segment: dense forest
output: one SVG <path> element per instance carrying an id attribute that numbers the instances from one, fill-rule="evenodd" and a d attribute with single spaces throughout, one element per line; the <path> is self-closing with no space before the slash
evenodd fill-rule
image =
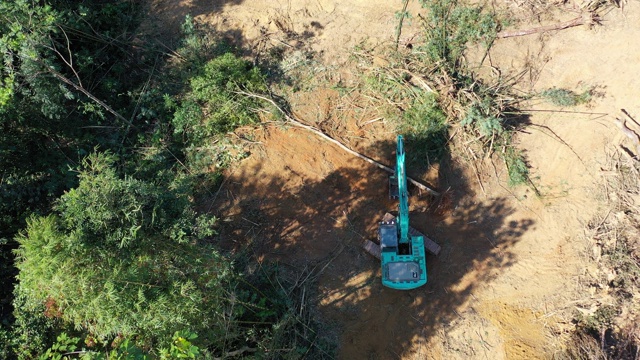
<path id="1" fill-rule="evenodd" d="M 286 295 L 270 281 L 277 268 L 247 274 L 245 261 L 223 252 L 215 242 L 217 218 L 198 211 L 197 199 L 214 191 L 221 180 L 221 171 L 243 154 L 233 153 L 223 135 L 239 126 L 259 121 L 254 110 L 262 105 L 252 98 L 242 97 L 238 92 L 266 93 L 268 84 L 265 68 L 236 56 L 234 47 L 219 39 L 214 32 L 199 27 L 187 16 L 180 41 L 173 48 L 154 40 L 153 27 L 145 26 L 143 2 L 111 0 L 20 0 L 0 2 L 0 199 L 1 314 L 0 333 L 0 359 L 64 358 L 71 357 L 120 359 L 157 358 L 213 358 L 244 354 L 269 358 L 268 349 L 287 348 L 299 356 L 309 353 L 313 337 L 300 338 L 294 328 L 301 326 L 290 313 Z"/>

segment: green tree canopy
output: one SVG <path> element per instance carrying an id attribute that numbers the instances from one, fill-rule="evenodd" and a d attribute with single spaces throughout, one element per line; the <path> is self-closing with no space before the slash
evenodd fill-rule
<path id="1" fill-rule="evenodd" d="M 151 344 L 161 339 L 170 339 L 174 332 L 185 329 L 197 332 L 204 341 L 210 343 L 222 321 L 225 298 L 225 282 L 232 278 L 231 266 L 227 259 L 200 240 L 212 233 L 213 219 L 196 215 L 189 201 L 187 188 L 176 182 L 167 185 L 118 175 L 114 167 L 114 157 L 108 154 L 93 154 L 84 161 L 79 173 L 79 186 L 63 195 L 55 207 L 54 214 L 44 217 L 32 217 L 23 233 L 18 236 L 17 265 L 19 269 L 19 291 L 27 296 L 33 307 L 45 304 L 45 314 L 71 324 L 103 341 L 119 336 L 133 337 L 145 344 Z"/>
<path id="2" fill-rule="evenodd" d="M 30 213 L 47 213 L 51 201 L 76 184 L 72 173 L 68 171 L 69 165 L 73 166 L 96 146 L 122 153 L 120 149 L 136 139 L 136 133 L 142 110 L 138 106 L 140 84 L 147 81 L 149 75 L 145 70 L 148 66 L 141 55 L 146 49 L 133 44 L 141 38 L 136 31 L 140 20 L 139 2 L 123 1 L 16 0 L 12 1 L 0 1 L 0 174 L 4 180 L 0 183 L 0 237 L 12 238 Z"/>

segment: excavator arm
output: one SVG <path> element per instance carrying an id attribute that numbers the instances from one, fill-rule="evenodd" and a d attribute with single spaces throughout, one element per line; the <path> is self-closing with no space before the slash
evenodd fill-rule
<path id="1" fill-rule="evenodd" d="M 409 214 L 408 197 L 407 180 L 405 166 L 405 155 L 402 135 L 399 135 L 397 139 L 396 164 L 396 177 L 398 186 L 399 214 L 397 220 L 399 231 L 399 243 L 404 244 L 409 243 Z"/>
<path id="2" fill-rule="evenodd" d="M 379 224 L 378 231 L 379 246 L 370 240 L 365 241 L 363 246 L 366 251 L 381 261 L 382 273 L 382 285 L 393 289 L 408 290 L 417 288 L 427 283 L 427 274 L 425 250 L 432 254 L 437 256 L 441 249 L 439 245 L 409 225 L 409 197 L 405 164 L 405 154 L 402 136 L 398 136 L 397 141 L 396 163 L 395 174 L 390 176 L 389 187 L 390 197 L 399 199 L 398 216 L 386 213 Z"/>
<path id="3" fill-rule="evenodd" d="M 398 136 L 397 143 L 395 176 L 390 181 L 391 196 L 399 198 L 399 213 L 397 218 L 387 214 L 379 225 L 378 234 L 380 245 L 380 254 L 382 270 L 382 285 L 395 289 L 404 290 L 414 289 L 427 283 L 427 277 L 426 260 L 424 242 L 424 236 L 411 230 L 409 223 L 409 211 L 407 181 L 405 165 L 405 154 L 402 136 Z"/>

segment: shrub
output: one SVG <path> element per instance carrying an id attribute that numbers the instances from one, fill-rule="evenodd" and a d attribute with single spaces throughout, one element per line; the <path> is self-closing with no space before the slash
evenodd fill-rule
<path id="1" fill-rule="evenodd" d="M 523 153 L 512 146 L 507 146 L 503 155 L 507 167 L 509 180 L 508 181 L 510 186 L 514 186 L 529 183 L 529 170 L 524 158 Z"/>
<path id="2" fill-rule="evenodd" d="M 481 41 L 488 45 L 492 42 L 496 35 L 498 24 L 493 16 L 482 11 L 481 7 L 460 6 L 456 0 L 439 0 L 431 1 L 421 0 L 422 6 L 428 10 L 428 14 L 425 31 L 427 41 L 424 49 L 432 61 L 439 64 L 455 78 L 463 74 L 460 71 L 462 65 L 461 59 L 468 45 Z"/>
<path id="3" fill-rule="evenodd" d="M 587 90 L 579 94 L 571 90 L 555 88 L 544 90 L 541 94 L 542 97 L 549 101 L 553 104 L 557 106 L 574 106 L 587 103 L 591 100 L 592 96 L 591 91 Z"/>
<path id="4" fill-rule="evenodd" d="M 410 108 L 403 113 L 399 127 L 399 131 L 406 137 L 408 145 L 419 151 L 412 153 L 411 157 L 421 156 L 426 156 L 429 162 L 438 161 L 444 153 L 447 145 L 448 126 L 446 120 L 446 116 L 438 104 L 436 94 L 432 93 L 427 93 L 422 96 L 416 98 Z"/>
<path id="5" fill-rule="evenodd" d="M 492 138 L 503 133 L 505 130 L 503 126 L 503 119 L 492 113 L 494 110 L 490 100 L 484 99 L 486 100 L 473 103 L 469 108 L 465 117 L 461 122 L 461 125 L 465 126 L 469 126 L 483 137 L 488 138 Z"/>
<path id="6" fill-rule="evenodd" d="M 184 136 L 186 143 L 199 146 L 212 137 L 235 130 L 237 127 L 254 123 L 259 120 L 255 110 L 261 107 L 254 99 L 238 93 L 241 91 L 262 93 L 266 91 L 264 79 L 258 68 L 230 53 L 226 53 L 209 61 L 204 67 L 201 74 L 190 79 L 190 90 L 186 95 L 174 114 L 173 123 L 176 134 Z"/>
<path id="7" fill-rule="evenodd" d="M 199 332 L 205 341 L 215 342 L 221 331 L 220 327 L 226 295 L 225 283 L 233 278 L 229 262 L 212 248 L 197 242 L 212 233 L 213 218 L 197 217 L 185 191 L 175 184 L 159 184 L 116 174 L 114 157 L 107 154 L 94 154 L 87 158 L 79 170 L 80 185 L 65 194 L 56 205 L 54 214 L 44 217 L 32 217 L 28 222 L 27 229 L 16 238 L 20 245 L 17 251 L 20 287 L 28 308 L 46 305 L 48 316 L 60 320 L 92 335 L 102 342 L 118 336 L 134 337 L 138 343 L 148 345 L 167 339 L 176 331 L 187 328 Z"/>

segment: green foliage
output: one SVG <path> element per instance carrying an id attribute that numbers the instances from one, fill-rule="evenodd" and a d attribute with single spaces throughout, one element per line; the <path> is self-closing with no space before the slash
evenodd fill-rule
<path id="1" fill-rule="evenodd" d="M 188 63 L 188 68 L 181 67 L 180 72 L 186 75 L 190 75 L 194 72 L 200 71 L 201 67 L 208 61 L 217 56 L 227 53 L 231 53 L 235 50 L 227 44 L 225 40 L 219 38 L 214 30 L 196 22 L 191 15 L 187 15 L 181 27 L 182 32 L 181 43 L 177 51 Z"/>
<path id="2" fill-rule="evenodd" d="M 206 33 L 190 19 L 185 24 L 185 37 L 174 64 L 164 63 L 136 30 L 140 20 L 140 1 L 32 1 L 0 2 L 0 166 L 3 180 L 0 184 L 0 238 L 13 239 L 0 244 L 8 282 L 14 274 L 11 250 L 15 249 L 19 283 L 13 291 L 14 316 L 1 319 L 14 328 L 0 333 L 0 358 L 63 358 L 71 350 L 86 359 L 203 358 L 209 352 L 219 354 L 231 348 L 272 344 L 285 348 L 291 334 L 302 331 L 286 295 L 255 279 L 239 281 L 228 259 L 211 246 L 215 218 L 194 213 L 194 191 L 220 184 L 219 174 L 209 172 L 209 166 L 224 167 L 246 154 L 223 136 L 228 132 L 259 120 L 255 112 L 262 104 L 238 92 L 266 93 L 265 77 L 251 64 L 229 53 L 230 47 L 221 44 L 213 33 Z M 79 88 L 86 90 L 126 118 L 118 119 Z M 3 296 L 3 312 L 11 312 L 10 296 Z M 17 237 L 13 234 L 26 223 L 26 227 Z M 87 156 L 95 148 L 104 152 Z M 187 328 L 200 336 L 181 332 Z M 8 295 L 11 286 L 2 289 Z"/>
<path id="3" fill-rule="evenodd" d="M 232 53 L 224 52 L 225 47 L 212 45 L 210 35 L 202 32 L 188 17 L 183 26 L 186 32 L 183 47 L 181 51 L 192 65 L 189 69 L 178 68 L 179 76 L 186 76 L 185 81 L 188 85 L 179 93 L 173 95 L 165 94 L 163 101 L 166 109 L 173 114 L 171 118 L 172 136 L 182 147 L 190 173 L 197 174 L 209 172 L 211 168 L 221 169 L 244 157 L 247 154 L 224 137 L 229 133 L 241 126 L 258 123 L 259 119 L 257 110 L 263 107 L 256 99 L 240 92 L 256 94 L 266 93 L 266 80 L 260 69 Z M 209 54 L 211 58 L 205 61 L 204 54 Z"/>
<path id="4" fill-rule="evenodd" d="M 132 68 L 140 63 L 132 60 L 132 36 L 139 23 L 138 11 L 140 7 L 135 2 L 71 1 L 57 0 L 42 2 L 28 0 L 0 1 L 0 132 L 0 167 L 3 179 L 0 183 L 0 238 L 12 239 L 31 214 L 45 214 L 50 210 L 52 202 L 66 190 L 77 185 L 76 175 L 68 169 L 77 164 L 95 146 L 118 151 L 126 141 L 122 136 L 122 123 L 109 117 L 104 108 L 76 88 L 60 80 L 65 78 L 103 100 L 113 108 L 125 113 L 134 99 L 122 95 L 137 87 L 142 73 Z M 53 329 L 45 318 L 37 315 L 40 310 L 26 305 L 28 293 L 18 289 L 16 316 L 11 315 L 11 295 L 15 270 L 11 250 L 17 246 L 13 240 L 2 246 L 2 273 L 5 284 L 2 289 L 2 321 L 10 325 L 15 320 L 18 355 L 31 358 L 51 341 L 49 334 Z"/>
<path id="5" fill-rule="evenodd" d="M 417 88 L 410 84 L 411 76 L 405 72 L 400 76 L 380 70 L 371 72 L 364 77 L 365 89 L 378 96 L 382 96 L 391 103 L 401 103 L 406 104 L 406 110 L 393 106 L 386 107 L 386 117 L 397 119 L 397 131 L 405 136 L 407 143 L 412 149 L 408 159 L 410 164 L 425 163 L 425 157 L 429 163 L 439 161 L 446 151 L 448 128 L 447 117 L 439 104 L 437 94 Z"/>
<path id="6" fill-rule="evenodd" d="M 56 308 L 48 309 L 45 302 L 36 302 L 30 301 L 31 292 L 27 289 L 18 285 L 15 289 L 15 297 L 13 301 L 14 307 L 15 322 L 13 325 L 11 348 L 15 353 L 19 359 L 29 360 L 35 358 L 46 350 L 52 344 L 55 339 L 55 331 L 58 329 L 59 325 L 55 318 L 48 316 L 56 313 Z"/>
<path id="7" fill-rule="evenodd" d="M 513 146 L 511 139 L 512 133 L 505 124 L 505 119 L 497 109 L 499 107 L 495 104 L 493 96 L 486 96 L 480 101 L 474 102 L 468 109 L 465 117 L 460 124 L 471 129 L 474 134 L 478 134 L 480 139 L 484 140 L 486 145 L 494 146 L 488 151 L 500 150 L 508 172 L 508 185 L 515 186 L 525 184 L 531 185 L 529 174 L 529 170 L 522 151 Z"/>
<path id="8" fill-rule="evenodd" d="M 508 106 L 499 92 L 509 88 L 508 84 L 499 83 L 488 87 L 464 63 L 464 53 L 470 45 L 480 43 L 489 48 L 495 39 L 499 26 L 498 21 L 494 14 L 489 13 L 479 6 L 469 6 L 461 4 L 456 0 L 443 0 L 427 1 L 421 0 L 422 6 L 428 10 L 425 26 L 426 45 L 419 50 L 427 54 L 427 62 L 431 64 L 434 72 L 442 78 L 449 88 L 447 94 L 448 100 L 464 110 L 464 117 L 459 121 L 465 130 L 481 142 L 485 151 L 494 151 L 499 147 L 509 173 L 509 185 L 530 184 L 528 168 L 522 153 L 511 145 L 512 128 L 507 124 L 507 117 L 504 112 Z"/>
<path id="9" fill-rule="evenodd" d="M 399 76 L 396 74 L 391 74 L 382 70 L 378 70 L 370 73 L 365 76 L 364 79 L 366 89 L 371 91 L 372 93 L 381 95 L 393 102 L 399 102 L 405 99 L 414 99 L 423 96 L 423 91 L 417 91 L 411 87 L 407 86 L 407 81 L 409 77 L 406 73 Z"/>
<path id="10" fill-rule="evenodd" d="M 399 126 L 399 132 L 403 134 L 407 140 L 407 145 L 418 150 L 410 153 L 410 161 L 416 157 L 421 158 L 426 157 L 429 162 L 438 161 L 444 154 L 447 144 L 448 128 L 446 116 L 438 104 L 436 95 L 433 93 L 425 93 L 421 96 L 415 98 L 411 107 L 402 114 L 401 122 Z"/>
<path id="11" fill-rule="evenodd" d="M 259 120 L 254 110 L 261 106 L 253 99 L 236 92 L 243 91 L 253 93 L 262 93 L 266 91 L 264 79 L 257 68 L 232 54 L 227 53 L 209 61 L 202 70 L 202 74 L 191 79 L 190 84 L 190 91 L 175 112 L 173 122 L 176 134 L 184 136 L 185 143 L 196 145 L 201 145 L 208 139 L 219 134 L 224 134 L 240 126 L 254 123 Z"/>
<path id="12" fill-rule="evenodd" d="M 288 276 L 283 276 L 282 269 L 275 264 L 262 263 L 257 271 L 244 272 L 241 282 L 237 283 L 236 292 L 238 303 L 247 304 L 237 311 L 237 320 L 239 325 L 246 328 L 241 329 L 243 337 L 248 338 L 257 350 L 254 354 L 254 358 L 302 359 L 307 358 L 334 358 L 335 344 L 325 338 L 322 332 L 318 331 L 319 323 L 303 314 L 300 309 L 311 307 L 308 289 L 312 288 L 309 283 L 290 282 Z M 240 253 L 236 265 L 239 267 L 243 265 L 256 266 L 247 262 L 247 257 Z M 290 349 L 277 355 L 264 351 L 267 349 Z M 232 344 L 238 347 L 243 344 Z"/>
<path id="13" fill-rule="evenodd" d="M 557 106 L 575 106 L 587 103 L 591 101 L 592 95 L 591 91 L 587 90 L 579 94 L 573 91 L 565 89 L 557 88 L 552 88 L 543 91 L 540 95 L 544 98 L 549 101 L 553 104 Z"/>
<path id="14" fill-rule="evenodd" d="M 62 360 L 68 357 L 63 355 L 72 352 L 76 349 L 79 342 L 80 338 L 76 337 L 70 338 L 66 333 L 62 333 L 57 336 L 57 340 L 44 354 L 40 356 L 40 360 L 52 359 L 55 360 Z"/>
<path id="15" fill-rule="evenodd" d="M 13 2 L 0 2 L 0 11 L 3 15 L 0 25 L 0 54 L 2 54 L 2 66 L 0 70 L 0 83 L 2 87 L 0 93 L 0 114 L 4 113 L 13 105 L 9 103 L 18 92 L 29 95 L 36 104 L 40 105 L 43 114 L 50 117 L 59 115 L 62 110 L 60 104 L 63 100 L 62 94 L 54 81 L 45 76 L 35 76 L 37 72 L 41 71 L 43 66 L 52 66 L 52 56 L 46 56 L 43 52 L 42 45 L 48 43 L 49 36 L 58 32 L 54 24 L 58 21 L 59 13 L 50 6 L 33 6 L 33 2 L 26 0 L 20 0 Z M 25 81 L 28 87 L 23 86 L 16 88 L 15 84 L 19 81 Z"/>
<path id="16" fill-rule="evenodd" d="M 80 185 L 64 195 L 56 206 L 56 214 L 45 217 L 33 217 L 28 222 L 27 229 L 17 239 L 21 247 L 17 250 L 20 286 L 28 296 L 27 303 L 31 305 L 46 304 L 53 317 L 74 325 L 77 329 L 86 331 L 102 341 L 121 335 L 135 338 L 140 344 L 152 344 L 183 328 L 193 329 L 213 340 L 220 330 L 218 326 L 225 300 L 224 283 L 232 278 L 230 263 L 213 249 L 197 241 L 212 234 L 211 226 L 214 219 L 196 216 L 184 191 L 179 184 L 158 184 L 125 176 L 118 176 L 115 170 L 113 157 L 107 154 L 94 154 L 86 159 L 79 171 Z"/>
<path id="17" fill-rule="evenodd" d="M 581 327 L 592 334 L 599 335 L 605 330 L 610 328 L 614 323 L 615 317 L 619 315 L 620 310 L 617 306 L 611 305 L 602 305 L 592 315 L 584 316 L 582 315 L 578 316 L 578 322 Z"/>
<path id="18" fill-rule="evenodd" d="M 130 338 L 124 338 L 120 337 L 111 344 L 101 349 L 87 349 L 79 347 L 80 337 L 70 337 L 64 332 L 58 335 L 56 342 L 43 354 L 38 358 L 42 360 L 50 359 L 59 360 L 76 358 L 80 358 L 86 360 L 135 360 L 158 359 L 164 360 L 187 359 L 195 359 L 202 354 L 199 347 L 192 344 L 191 341 L 197 338 L 196 334 L 186 331 L 179 331 L 174 334 L 169 343 L 169 347 L 160 349 L 159 356 L 155 356 L 149 351 L 134 345 Z"/>
<path id="19" fill-rule="evenodd" d="M 139 80 L 136 72 L 126 66 L 127 62 L 123 60 L 131 57 L 127 42 L 132 40 L 132 31 L 139 25 L 139 6 L 132 2 L 119 1 L 105 4 L 97 1 L 74 2 L 62 1 L 53 1 L 46 5 L 41 5 L 34 1 L 19 0 L 14 2 L 4 2 L 0 4 L 0 12 L 4 15 L 0 21 L 0 49 L 3 59 L 0 70 L 2 89 L 0 93 L 2 108 L 26 111 L 28 109 L 17 109 L 27 104 L 39 110 L 38 115 L 50 119 L 61 119 L 71 108 L 85 109 L 77 115 L 83 114 L 88 117 L 97 122 L 105 117 L 104 110 L 73 87 L 60 81 L 58 74 L 74 81 L 80 86 L 98 80 L 90 88 L 91 92 L 99 98 L 109 98 L 112 107 L 118 108 L 129 100 L 123 97 L 124 102 L 113 95 L 123 93 L 128 86 Z"/>
<path id="20" fill-rule="evenodd" d="M 60 14 L 49 6 L 33 6 L 33 2 L 21 0 L 14 2 L 0 2 L 0 78 L 0 150 L 0 167 L 3 179 L 0 183 L 0 237 L 12 238 L 16 231 L 24 225 L 24 219 L 29 212 L 43 210 L 43 205 L 56 196 L 67 183 L 67 175 L 60 165 L 64 157 L 54 144 L 75 142 L 67 138 L 67 128 L 58 124 L 53 118 L 59 117 L 63 109 L 62 105 L 66 100 L 59 84 L 44 74 L 43 66 L 53 66 L 54 58 L 43 50 L 42 45 L 59 30 L 54 26 Z"/>
<path id="21" fill-rule="evenodd" d="M 4 324 L 0 324 L 0 358 L 5 359 L 9 359 L 13 356 L 12 341 L 12 335 L 10 330 Z"/>
<path id="22" fill-rule="evenodd" d="M 15 247 L 15 243 L 5 238 L 0 238 L 0 277 L 3 285 L 0 289 L 0 339 L 2 336 L 3 326 L 9 325 L 14 320 L 12 315 L 13 309 L 12 305 L 13 295 L 13 285 L 17 274 L 17 270 L 14 265 L 14 258 L 12 252 Z M 0 345 L 0 358 L 6 358 L 6 356 L 2 356 L 4 346 Z M 0 344 L 4 344 L 2 340 L 0 340 Z"/>
<path id="23" fill-rule="evenodd" d="M 176 332 L 173 337 L 172 341 L 169 348 L 161 350 L 161 359 L 194 359 L 200 354 L 200 350 L 197 346 L 193 345 L 191 341 L 197 338 L 197 335 L 195 333 L 187 332 Z"/>
<path id="24" fill-rule="evenodd" d="M 515 186 L 523 184 L 527 184 L 530 182 L 529 177 L 529 170 L 524 158 L 523 153 L 512 146 L 506 146 L 503 156 L 507 167 L 509 180 L 508 181 L 509 186 Z"/>
<path id="25" fill-rule="evenodd" d="M 0 237 L 12 238 L 30 213 L 45 213 L 53 200 L 75 184 L 75 177 L 68 169 L 73 166 L 95 146 L 119 151 L 124 142 L 123 122 L 111 118 L 105 109 L 76 88 L 60 80 L 65 78 L 88 91 L 122 113 L 134 108 L 137 100 L 123 95 L 138 87 L 144 73 L 133 68 L 140 63 L 132 60 L 133 33 L 139 24 L 139 5 L 128 1 L 106 2 L 100 1 L 48 1 L 46 3 L 28 0 L 0 1 L 0 128 L 0 167 L 3 171 L 3 180 L 0 184 Z"/>
<path id="26" fill-rule="evenodd" d="M 635 289 L 640 288 L 640 259 L 636 250 L 635 239 L 636 231 L 620 231 L 614 243 L 615 247 L 605 249 L 604 255 L 608 263 L 615 271 L 616 276 L 609 284 L 619 297 L 632 298 Z M 630 213 L 632 211 L 626 210 Z"/>
<path id="27" fill-rule="evenodd" d="M 498 24 L 493 15 L 484 13 L 481 7 L 471 7 L 459 5 L 457 0 L 441 0 L 429 1 L 421 0 L 421 5 L 429 11 L 425 26 L 427 42 L 424 49 L 432 61 L 444 66 L 454 77 L 458 75 L 461 57 L 469 44 L 482 41 L 488 46 L 496 36 Z"/>
<path id="28" fill-rule="evenodd" d="M 492 138 L 497 135 L 501 135 L 505 130 L 503 126 L 503 119 L 494 114 L 494 107 L 490 98 L 486 98 L 482 101 L 473 103 L 469 108 L 465 117 L 461 122 L 461 125 L 466 126 L 470 126 L 483 137 Z"/>

